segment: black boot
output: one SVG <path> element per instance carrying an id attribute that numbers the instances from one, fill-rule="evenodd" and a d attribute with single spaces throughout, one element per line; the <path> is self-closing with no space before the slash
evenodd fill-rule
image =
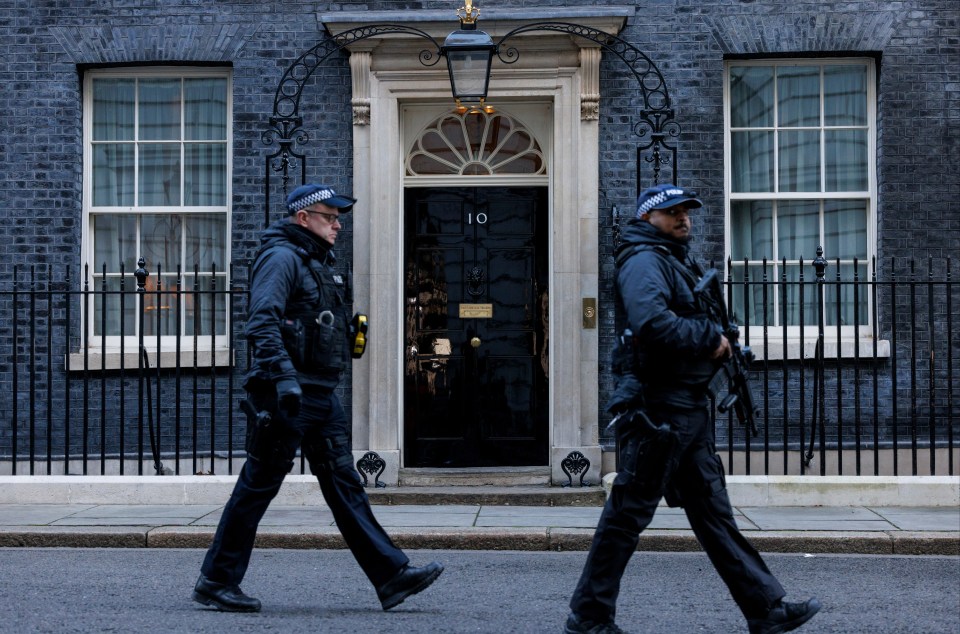
<path id="1" fill-rule="evenodd" d="M 404 601 L 407 597 L 420 592 L 430 586 L 439 576 L 443 570 L 443 566 L 437 562 L 433 562 L 425 566 L 419 568 L 406 565 L 389 581 L 377 589 L 377 593 L 382 605 L 383 610 L 389 610 Z"/>
<path id="2" fill-rule="evenodd" d="M 612 621 L 602 622 L 596 622 L 581 618 L 576 613 L 571 613 L 568 617 L 563 632 L 565 634 L 628 634 Z"/>
<path id="3" fill-rule="evenodd" d="M 259 612 L 261 608 L 261 603 L 258 599 L 245 595 L 238 585 L 229 585 L 211 581 L 202 574 L 199 577 L 192 595 L 193 600 L 201 604 L 214 607 L 219 610 L 229 612 Z"/>
<path id="4" fill-rule="evenodd" d="M 815 597 L 803 602 L 790 603 L 781 601 L 771 609 L 763 619 L 748 619 L 749 630 L 750 634 L 778 634 L 796 629 L 813 617 L 820 610 L 821 605 Z"/>

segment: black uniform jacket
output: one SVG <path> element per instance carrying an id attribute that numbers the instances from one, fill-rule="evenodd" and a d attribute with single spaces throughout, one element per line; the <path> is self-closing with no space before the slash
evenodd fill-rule
<path id="1" fill-rule="evenodd" d="M 320 385 L 331 389 L 337 385 L 342 372 L 338 369 L 308 370 L 296 368 L 284 345 L 281 333 L 281 323 L 285 320 L 301 318 L 304 322 L 315 319 L 321 310 L 332 310 L 337 317 L 337 327 L 344 328 L 344 308 L 343 285 L 332 269 L 335 259 L 330 244 L 299 225 L 284 220 L 271 225 L 263 234 L 253 271 L 248 318 L 245 334 L 253 349 L 253 362 L 245 384 L 248 389 L 255 389 L 259 381 L 275 382 L 282 378 L 296 378 L 301 385 Z M 318 274 L 311 273 L 310 265 Z"/>
<path id="2" fill-rule="evenodd" d="M 682 408 L 700 407 L 708 403 L 707 387 L 718 366 L 709 356 L 720 345 L 722 329 L 697 307 L 690 285 L 665 255 L 653 247 L 666 248 L 680 263 L 691 269 L 687 245 L 664 234 L 647 222 L 633 218 L 625 224 L 619 249 L 624 250 L 637 245 L 646 245 L 625 260 L 618 269 L 616 281 L 618 300 L 622 303 L 639 352 L 638 377 L 645 387 L 644 395 L 648 405 L 662 404 Z M 693 265 L 694 272 L 700 268 Z"/>

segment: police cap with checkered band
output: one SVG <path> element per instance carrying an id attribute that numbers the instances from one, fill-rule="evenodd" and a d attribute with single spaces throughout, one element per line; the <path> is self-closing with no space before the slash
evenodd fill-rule
<path id="1" fill-rule="evenodd" d="M 320 184 L 305 184 L 292 191 L 286 198 L 286 206 L 288 215 L 293 215 L 298 211 L 319 203 L 338 209 L 342 213 L 350 212 L 356 202 L 354 198 L 336 193 L 332 187 Z"/>
<path id="2" fill-rule="evenodd" d="M 637 218 L 654 210 L 665 209 L 680 205 L 690 208 L 698 208 L 703 206 L 703 202 L 697 197 L 697 192 L 679 187 L 673 184 L 661 184 L 644 190 L 637 199 Z"/>

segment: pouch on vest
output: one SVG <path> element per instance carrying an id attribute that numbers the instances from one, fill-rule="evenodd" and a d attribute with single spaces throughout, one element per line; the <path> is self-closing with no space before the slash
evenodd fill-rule
<path id="1" fill-rule="evenodd" d="M 327 370 L 342 371 L 345 366 L 344 354 L 346 341 L 345 324 L 339 323 L 336 315 L 328 309 L 320 312 L 314 321 L 307 329 L 310 335 L 309 357 L 307 363 L 306 371 L 318 372 Z"/>

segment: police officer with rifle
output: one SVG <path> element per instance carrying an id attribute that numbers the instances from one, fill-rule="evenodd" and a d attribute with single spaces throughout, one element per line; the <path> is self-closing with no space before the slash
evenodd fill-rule
<path id="1" fill-rule="evenodd" d="M 224 510 L 192 596 L 195 601 L 228 612 L 258 612 L 261 601 L 247 595 L 238 587 L 247 570 L 259 523 L 292 466 L 300 447 L 348 546 L 375 589 L 384 611 L 431 585 L 444 569 L 438 562 L 414 568 L 376 520 L 352 460 L 352 429 L 335 391 L 350 357 L 357 358 L 364 352 L 367 330 L 366 316 L 355 314 L 351 320 L 349 291 L 342 276 L 335 273 L 332 248 L 342 224 L 356 201 L 324 185 L 308 184 L 295 189 L 286 199 L 287 217 L 265 231 L 254 263 L 246 334 L 254 357 L 244 385 L 249 397 L 241 405 L 248 418 L 247 458 Z"/>
<path id="2" fill-rule="evenodd" d="M 750 351 L 739 349 L 735 326 L 730 325 L 717 279 L 704 272 L 689 252 L 691 233 L 690 211 L 703 206 L 696 193 L 673 185 L 660 185 L 644 190 L 639 197 L 636 217 L 627 222 L 616 255 L 615 294 L 618 314 L 625 315 L 629 326 L 619 336 L 613 364 L 618 383 L 607 409 L 613 413 L 620 454 L 618 472 L 596 530 L 589 554 L 570 603 L 571 610 L 563 632 L 598 634 L 624 632 L 615 622 L 616 603 L 624 570 L 663 497 L 671 507 L 683 507 L 694 533 L 746 618 L 750 634 L 771 634 L 793 630 L 807 621 L 821 608 L 817 599 L 785 603 L 783 588 L 736 526 L 725 486 L 723 466 L 716 450 L 710 412 L 711 382 L 724 366 L 732 388 L 721 405 L 734 408 L 743 423 L 751 427 L 755 411 L 745 376 Z"/>

